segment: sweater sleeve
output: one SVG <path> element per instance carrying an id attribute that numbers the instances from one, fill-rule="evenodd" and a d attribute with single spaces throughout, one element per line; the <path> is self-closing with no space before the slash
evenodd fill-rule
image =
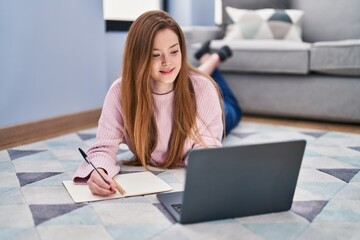
<path id="1" fill-rule="evenodd" d="M 119 144 L 124 141 L 123 130 L 123 120 L 120 107 L 120 81 L 116 80 L 112 85 L 106 95 L 98 125 L 95 145 L 94 143 L 87 152 L 88 160 L 92 162 L 96 168 L 103 168 L 111 178 L 120 172 L 120 166 L 116 165 L 116 156 L 119 148 Z M 78 168 L 74 175 L 73 180 L 76 183 L 85 183 L 88 179 L 90 174 L 93 170 L 92 166 L 83 161 Z"/>
<path id="2" fill-rule="evenodd" d="M 221 104 L 221 100 L 217 90 L 213 83 L 206 77 L 200 76 L 198 80 L 193 84 L 198 86 L 194 88 L 196 89 L 197 109 L 198 115 L 197 122 L 201 137 L 206 145 L 206 147 L 221 147 L 222 143 L 221 142 L 224 130 L 223 119 L 223 114 Z M 192 148 L 200 148 L 205 147 L 196 142 Z"/>

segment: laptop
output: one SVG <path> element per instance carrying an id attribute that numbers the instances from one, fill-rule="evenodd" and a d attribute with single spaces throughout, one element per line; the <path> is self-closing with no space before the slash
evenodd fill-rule
<path id="1" fill-rule="evenodd" d="M 192 150 L 189 154 L 184 190 L 180 192 L 170 192 L 157 194 L 157 198 L 177 222 L 184 224 L 223 219 L 286 211 L 291 208 L 306 143 L 305 139 L 289 141 L 257 144 Z"/>

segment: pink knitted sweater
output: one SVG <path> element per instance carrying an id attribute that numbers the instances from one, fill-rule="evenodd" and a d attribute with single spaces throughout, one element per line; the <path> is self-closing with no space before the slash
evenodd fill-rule
<path id="1" fill-rule="evenodd" d="M 111 86 L 106 96 L 103 107 L 97 130 L 96 143 L 87 151 L 88 159 L 97 167 L 105 169 L 111 178 L 120 172 L 120 166 L 116 164 L 116 156 L 118 152 L 120 143 L 125 143 L 132 149 L 127 137 L 123 135 L 123 121 L 120 103 L 120 79 L 118 79 Z M 222 111 L 219 98 L 216 90 L 214 86 L 206 77 L 196 73 L 191 73 L 190 78 L 194 87 L 197 104 L 198 117 L 197 118 L 197 123 L 201 136 L 208 147 L 220 147 L 223 131 Z M 170 147 L 175 147 L 168 145 L 173 124 L 172 117 L 172 103 L 174 94 L 172 92 L 162 95 L 153 94 L 155 108 L 154 115 L 158 130 L 158 138 L 157 145 L 151 156 L 153 165 L 163 161 L 167 155 Z M 83 161 L 74 174 L 73 180 L 78 183 L 85 182 L 88 178 L 93 168 L 84 161 Z M 189 138 L 185 141 L 183 163 L 186 164 L 186 156 L 189 150 L 202 147 Z"/>

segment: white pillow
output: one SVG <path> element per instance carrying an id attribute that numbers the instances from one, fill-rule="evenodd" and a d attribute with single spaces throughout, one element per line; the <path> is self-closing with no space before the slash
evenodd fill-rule
<path id="1" fill-rule="evenodd" d="M 285 40 L 302 41 L 301 34 L 301 21 L 304 14 L 302 10 L 288 9 L 268 9 L 250 10 L 233 8 L 227 6 L 225 9 L 233 23 L 227 26 L 224 39 L 228 40 L 245 39 L 276 39 Z"/>

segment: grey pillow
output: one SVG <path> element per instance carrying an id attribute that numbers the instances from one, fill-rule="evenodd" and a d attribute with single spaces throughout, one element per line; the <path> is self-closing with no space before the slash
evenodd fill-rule
<path id="1" fill-rule="evenodd" d="M 310 62 L 310 70 L 321 73 L 341 75 L 360 76 L 360 39 L 355 40 L 334 41 L 330 42 L 318 42 L 312 45 L 311 49 Z"/>

